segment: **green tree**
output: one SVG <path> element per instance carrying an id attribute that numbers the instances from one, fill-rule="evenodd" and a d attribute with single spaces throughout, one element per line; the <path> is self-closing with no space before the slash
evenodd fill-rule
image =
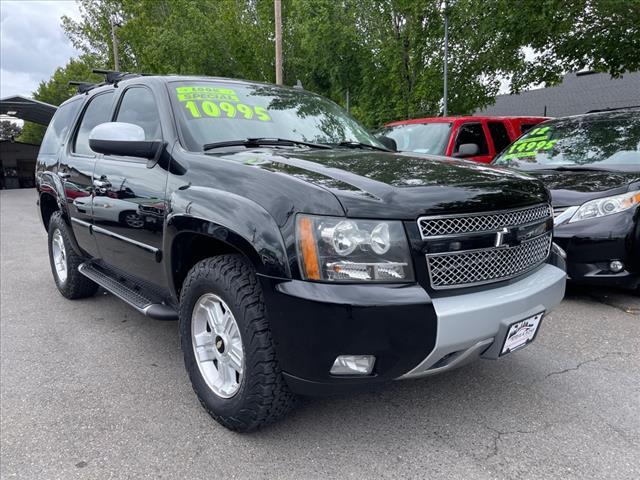
<path id="1" fill-rule="evenodd" d="M 66 66 L 57 68 L 49 80 L 40 82 L 38 87 L 32 96 L 37 100 L 57 106 L 75 94 L 77 90 L 76 87 L 69 85 L 68 81 L 85 81 L 95 83 L 102 81 L 103 77 L 92 73 L 92 68 L 105 68 L 100 64 L 98 59 L 90 55 L 85 55 L 76 59 L 71 59 Z M 25 122 L 19 141 L 36 144 L 40 144 L 46 130 L 46 126 L 41 125 L 29 122 Z"/>
<path id="2" fill-rule="evenodd" d="M 22 128 L 17 124 L 9 120 L 2 120 L 0 123 L 0 141 L 8 140 L 12 140 L 19 136 L 22 130 Z"/>
<path id="3" fill-rule="evenodd" d="M 371 127 L 395 119 L 439 114 L 442 108 L 444 0 L 283 0 L 284 83 L 294 84 L 299 78 L 307 89 L 323 94 L 346 107 L 347 99 L 353 115 Z M 469 113 L 492 102 L 505 78 L 514 92 L 534 84 L 558 82 L 564 72 L 587 68 L 616 75 L 640 68 L 640 0 L 448 0 L 448 14 L 450 22 L 449 109 L 452 114 Z M 75 46 L 99 59 L 103 65 L 112 65 L 111 20 L 115 20 L 122 69 L 131 71 L 224 76 L 272 82 L 274 78 L 274 33 L 273 0 L 78 0 L 82 14 L 80 21 L 64 18 L 62 24 Z M 524 55 L 527 48 L 535 53 L 533 58 Z"/>

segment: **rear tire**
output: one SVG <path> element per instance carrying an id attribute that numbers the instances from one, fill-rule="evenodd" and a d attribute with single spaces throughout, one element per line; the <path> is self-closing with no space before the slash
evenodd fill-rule
<path id="1" fill-rule="evenodd" d="M 260 286 L 252 265 L 240 255 L 223 255 L 201 261 L 190 270 L 182 287 L 180 307 L 180 328 L 181 344 L 186 368 L 196 395 L 208 413 L 217 421 L 228 429 L 241 432 L 251 431 L 273 422 L 287 414 L 296 403 L 296 398 L 285 382 L 277 360 L 266 315 L 266 310 Z M 216 316 L 223 316 L 230 328 L 221 328 Z M 231 381 L 227 381 L 231 376 L 222 367 L 233 364 Z"/>
<path id="2" fill-rule="evenodd" d="M 48 242 L 50 263 L 54 280 L 58 289 L 63 296 L 69 299 L 77 299 L 89 297 L 94 295 L 98 289 L 98 285 L 86 277 L 81 274 L 78 270 L 79 265 L 83 263 L 85 259 L 76 253 L 71 242 L 71 233 L 68 225 L 64 220 L 60 211 L 56 211 L 51 216 L 48 229 Z"/>

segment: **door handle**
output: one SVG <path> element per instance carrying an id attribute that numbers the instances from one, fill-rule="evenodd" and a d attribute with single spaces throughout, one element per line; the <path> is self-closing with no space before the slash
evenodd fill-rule
<path id="1" fill-rule="evenodd" d="M 93 185 L 97 191 L 98 190 L 101 193 L 106 193 L 109 187 L 110 189 L 111 185 L 112 184 L 108 181 L 96 179 L 93 180 Z"/>

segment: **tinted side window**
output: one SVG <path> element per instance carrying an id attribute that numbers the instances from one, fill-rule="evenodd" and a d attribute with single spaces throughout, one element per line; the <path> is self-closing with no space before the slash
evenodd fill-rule
<path id="1" fill-rule="evenodd" d="M 472 143 L 476 144 L 479 148 L 478 155 L 485 155 L 489 153 L 488 146 L 482 126 L 480 123 L 466 123 L 461 126 L 458 133 L 455 145 L 454 153 L 458 152 L 460 145 Z"/>
<path id="2" fill-rule="evenodd" d="M 145 140 L 157 140 L 162 138 L 159 117 L 154 98 L 151 92 L 146 88 L 138 87 L 126 90 L 120 105 L 117 116 L 117 121 L 129 123 L 137 125 L 143 128 L 145 132 Z"/>
<path id="3" fill-rule="evenodd" d="M 111 111 L 113 91 L 95 96 L 91 99 L 89 104 L 85 111 L 78 131 L 76 137 L 73 148 L 73 152 L 85 155 L 96 155 L 89 147 L 89 135 L 92 129 L 99 124 L 109 122 L 111 117 Z"/>
<path id="4" fill-rule="evenodd" d="M 523 134 L 527 132 L 537 125 L 538 124 L 521 124 L 520 128 L 521 132 L 521 134 Z"/>
<path id="5" fill-rule="evenodd" d="M 499 153 L 511 143 L 508 133 L 506 128 L 502 122 L 488 122 L 488 126 L 494 145 L 496 154 Z"/>
<path id="6" fill-rule="evenodd" d="M 76 114 L 81 104 L 79 99 L 60 106 L 54 115 L 47 129 L 40 148 L 40 153 L 47 154 L 56 154 L 65 139 L 68 132 L 71 127 Z"/>

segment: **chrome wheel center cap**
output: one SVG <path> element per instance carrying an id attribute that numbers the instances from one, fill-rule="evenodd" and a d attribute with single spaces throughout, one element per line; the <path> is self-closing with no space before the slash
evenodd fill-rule
<path id="1" fill-rule="evenodd" d="M 221 336 L 216 336 L 215 342 L 215 346 L 218 352 L 218 353 L 223 354 L 225 350 L 225 345 L 224 341 Z"/>

